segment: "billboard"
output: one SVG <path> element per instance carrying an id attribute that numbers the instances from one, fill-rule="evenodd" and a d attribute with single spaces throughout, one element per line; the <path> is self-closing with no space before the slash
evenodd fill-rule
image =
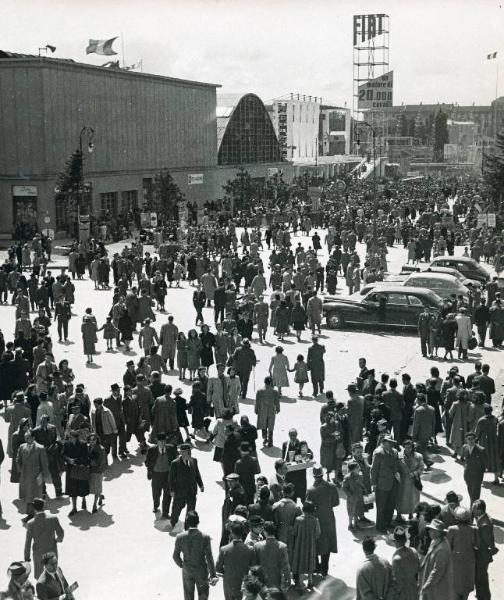
<path id="1" fill-rule="evenodd" d="M 353 45 L 357 46 L 362 43 L 364 43 L 384 33 L 385 33 L 385 18 L 388 16 L 384 14 L 370 14 L 366 15 L 353 15 Z"/>
<path id="2" fill-rule="evenodd" d="M 392 107 L 393 103 L 393 71 L 390 71 L 378 77 L 367 81 L 360 85 L 358 89 L 358 109 L 373 109 L 387 107 Z"/>

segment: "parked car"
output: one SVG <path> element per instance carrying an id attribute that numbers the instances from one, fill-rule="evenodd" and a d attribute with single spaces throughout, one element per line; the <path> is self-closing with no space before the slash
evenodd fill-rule
<path id="1" fill-rule="evenodd" d="M 476 280 L 484 284 L 490 279 L 490 276 L 483 266 L 473 259 L 469 257 L 441 256 L 433 258 L 429 266 L 436 266 L 453 268 L 459 271 L 465 278 Z"/>
<path id="2" fill-rule="evenodd" d="M 470 282 L 474 288 L 481 288 L 482 286 L 481 282 L 477 280 L 467 278 L 456 269 L 448 267 L 443 267 L 435 265 L 433 266 L 426 266 L 403 265 L 400 275 L 389 275 L 385 277 L 385 281 L 404 281 L 409 274 L 413 272 L 427 272 L 447 274 L 456 277 L 461 283 L 467 287 Z"/>
<path id="3" fill-rule="evenodd" d="M 442 306 L 442 299 L 431 290 L 425 288 L 389 285 L 379 285 L 379 289 L 373 289 L 364 296 L 356 294 L 346 299 L 328 296 L 324 299 L 323 310 L 327 325 L 334 329 L 356 325 L 382 330 L 389 327 L 410 328 L 417 328 L 418 317 L 426 305 L 439 312 Z"/>
<path id="4" fill-rule="evenodd" d="M 385 285 L 393 285 L 426 288 L 433 291 L 442 298 L 448 298 L 453 295 L 466 297 L 469 291 L 467 287 L 459 282 L 457 278 L 451 275 L 447 274 L 427 272 L 422 272 L 418 273 L 411 273 L 405 277 L 402 281 L 394 281 L 388 278 L 383 282 L 377 282 L 365 284 L 360 291 L 362 296 L 372 289 L 382 288 Z"/>

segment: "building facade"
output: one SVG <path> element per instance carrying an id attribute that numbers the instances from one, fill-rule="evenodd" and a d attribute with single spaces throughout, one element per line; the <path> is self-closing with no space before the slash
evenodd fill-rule
<path id="1" fill-rule="evenodd" d="M 84 149 L 83 178 L 89 197 L 93 214 L 114 214 L 134 206 L 141 206 L 152 190 L 153 179 L 160 170 L 168 169 L 187 199 L 202 204 L 205 200 L 215 197 L 214 175 L 217 164 L 216 85 L 94 66 L 66 60 L 0 53 L 0 204 L 0 234 L 11 233 L 20 222 L 36 223 L 39 228 L 60 232 L 67 230 L 72 217 L 64 198 L 55 199 L 55 185 L 70 156 L 79 146 L 79 136 L 83 127 L 92 128 L 94 150 L 91 154 Z"/>

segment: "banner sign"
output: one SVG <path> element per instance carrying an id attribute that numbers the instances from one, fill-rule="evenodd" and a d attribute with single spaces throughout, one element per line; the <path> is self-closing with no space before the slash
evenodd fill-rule
<path id="1" fill-rule="evenodd" d="M 204 176 L 203 174 L 189 174 L 188 177 L 188 185 L 198 185 L 203 184 Z"/>
<path id="2" fill-rule="evenodd" d="M 390 71 L 378 77 L 365 82 L 359 86 L 358 97 L 358 110 L 388 107 L 392 107 L 393 101 L 393 71 Z"/>
<path id="3" fill-rule="evenodd" d="M 25 197 L 29 196 L 34 197 L 38 196 L 37 186 L 21 186 L 13 185 L 12 188 L 12 195 L 15 197 Z"/>
<path id="4" fill-rule="evenodd" d="M 385 18 L 388 15 L 382 14 L 370 14 L 366 15 L 353 15 L 353 45 L 357 47 L 360 43 L 364 43 L 384 33 Z"/>

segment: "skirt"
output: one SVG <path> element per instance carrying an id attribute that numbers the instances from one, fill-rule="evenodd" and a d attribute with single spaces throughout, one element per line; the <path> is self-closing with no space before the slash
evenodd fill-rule
<path id="1" fill-rule="evenodd" d="M 89 480 L 82 480 L 69 477 L 67 472 L 66 481 L 65 494 L 71 497 L 85 497 L 90 493 L 89 488 Z"/>
<path id="2" fill-rule="evenodd" d="M 89 493 L 97 496 L 102 494 L 103 473 L 90 473 L 89 486 Z"/>
<path id="3" fill-rule="evenodd" d="M 215 447 L 213 459 L 214 462 L 222 462 L 223 452 L 223 448 Z"/>

